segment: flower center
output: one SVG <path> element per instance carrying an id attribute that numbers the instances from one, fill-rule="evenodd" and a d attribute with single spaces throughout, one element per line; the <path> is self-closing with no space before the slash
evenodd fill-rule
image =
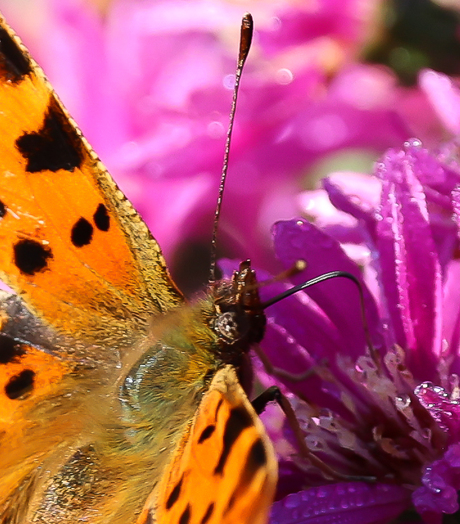
<path id="1" fill-rule="evenodd" d="M 318 368 L 317 374 L 323 380 L 324 390 L 331 399 L 335 397 L 335 408 L 319 408 L 305 398 L 294 400 L 294 407 L 305 436 L 305 441 L 310 451 L 325 464 L 324 471 L 318 471 L 322 481 L 367 479 L 365 480 L 419 486 L 425 466 L 442 456 L 450 442 L 457 441 L 460 433 L 460 405 L 458 399 L 458 387 L 453 388 L 453 392 L 450 396 L 443 387 L 427 383 L 417 385 L 404 363 L 404 351 L 397 347 L 387 353 L 380 363 L 369 355 L 362 356 L 355 363 L 348 357 L 338 356 L 334 366 Z M 312 466 L 305 461 L 301 468 L 311 470 Z M 336 474 L 336 478 L 330 479 L 331 468 Z"/>

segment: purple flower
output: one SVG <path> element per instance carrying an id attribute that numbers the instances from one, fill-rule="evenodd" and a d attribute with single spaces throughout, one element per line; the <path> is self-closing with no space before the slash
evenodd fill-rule
<path id="1" fill-rule="evenodd" d="M 295 408 L 306 452 L 289 423 L 285 422 L 281 430 L 266 419 L 281 460 L 279 500 L 274 504 L 271 522 L 285 524 L 335 522 L 384 523 L 396 518 L 404 511 L 429 524 L 441 523 L 443 515 L 458 512 L 457 493 L 460 489 L 460 359 L 459 355 L 460 309 L 458 246 L 460 219 L 460 170 L 455 143 L 432 153 L 414 139 L 401 150 L 389 150 L 376 166 L 374 176 L 337 174 L 324 181 L 324 190 L 301 198 L 314 213 L 319 227 L 302 219 L 279 222 L 273 228 L 275 252 L 285 269 L 301 258 L 307 262 L 307 269 L 291 281 L 296 284 L 334 269 L 349 272 L 362 283 L 366 320 L 363 324 L 358 291 L 354 283 L 342 277 L 316 285 L 269 308 L 267 334 L 261 346 L 273 365 L 284 371 L 274 377 Z M 279 284 L 262 288 L 264 298 L 275 295 L 288 286 Z M 260 381 L 268 385 L 274 381 L 256 361 Z M 337 211 L 323 203 L 326 193 Z M 322 222 L 320 209 L 326 210 Z"/>
<path id="2" fill-rule="evenodd" d="M 420 87 L 425 94 L 435 110 L 440 120 L 446 129 L 455 136 L 460 133 L 460 94 L 452 79 L 446 75 L 430 70 L 425 70 L 420 73 L 419 78 Z"/>

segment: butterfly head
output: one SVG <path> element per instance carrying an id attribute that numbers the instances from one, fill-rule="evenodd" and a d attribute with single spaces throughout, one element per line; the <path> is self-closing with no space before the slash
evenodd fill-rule
<path id="1" fill-rule="evenodd" d="M 255 272 L 251 267 L 250 260 L 242 262 L 230 281 L 223 281 L 213 284 L 211 293 L 215 310 L 212 322 L 212 327 L 218 338 L 221 360 L 229 362 L 233 361 L 236 354 L 246 353 L 252 344 L 262 341 L 264 334 L 266 319 L 260 300 Z"/>

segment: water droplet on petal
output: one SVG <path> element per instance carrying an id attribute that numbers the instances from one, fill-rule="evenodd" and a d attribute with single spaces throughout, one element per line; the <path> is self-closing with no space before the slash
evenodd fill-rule
<path id="1" fill-rule="evenodd" d="M 422 428 L 422 429 L 421 433 L 422 437 L 428 441 L 432 440 L 431 439 L 432 432 L 431 429 L 427 428 Z"/>
<path id="2" fill-rule="evenodd" d="M 287 508 L 296 508 L 298 505 L 299 501 L 298 501 L 296 496 L 287 496 L 284 502 L 284 506 Z"/>
<path id="3" fill-rule="evenodd" d="M 225 135 L 226 131 L 222 123 L 217 121 L 213 121 L 208 124 L 207 129 L 207 133 L 210 138 L 218 139 Z"/>
<path id="4" fill-rule="evenodd" d="M 293 80 L 294 76 L 291 70 L 290 70 L 286 68 L 280 68 L 276 73 L 275 78 L 277 83 L 282 85 L 286 85 L 290 84 Z"/>
<path id="5" fill-rule="evenodd" d="M 405 394 L 403 395 L 397 396 L 395 399 L 395 406 L 398 410 L 402 410 L 405 409 L 410 406 L 411 402 L 409 395 Z"/>
<path id="6" fill-rule="evenodd" d="M 229 74 L 225 76 L 224 75 L 223 84 L 224 88 L 225 88 L 228 90 L 233 90 L 235 83 L 235 75 L 233 74 Z"/>
<path id="7" fill-rule="evenodd" d="M 404 147 L 407 148 L 414 147 L 418 148 L 422 147 L 422 143 L 421 140 L 414 138 L 408 140 L 404 143 Z"/>

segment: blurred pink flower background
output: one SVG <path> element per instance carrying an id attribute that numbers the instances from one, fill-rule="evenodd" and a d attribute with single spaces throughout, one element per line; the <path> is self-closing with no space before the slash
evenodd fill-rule
<path id="1" fill-rule="evenodd" d="M 232 147 L 230 167 L 219 236 L 221 254 L 249 258 L 268 269 L 276 270 L 271 254 L 270 226 L 275 220 L 292 217 L 304 212 L 296 196 L 301 189 L 313 187 L 318 177 L 326 173 L 330 164 L 366 169 L 387 148 L 415 135 L 430 145 L 445 131 L 423 89 L 400 87 L 394 74 L 387 68 L 358 61 L 367 42 L 380 31 L 382 1 L 340 0 L 312 2 L 261 2 L 124 0 L 111 2 L 102 15 L 91 2 L 80 0 L 38 0 L 21 2 L 1 0 L 0 8 L 49 76 L 51 82 L 99 155 L 152 229 L 177 277 L 181 279 L 180 260 L 188 273 L 194 256 L 198 265 L 207 266 L 197 255 L 208 248 L 229 112 L 241 15 L 245 9 L 253 13 L 256 31 L 253 48 L 244 73 Z"/>
<path id="2" fill-rule="evenodd" d="M 385 38 L 384 0 L 336 0 L 259 2 L 116 0 L 99 10 L 88 0 L 0 0 L 0 8 L 26 43 L 113 176 L 143 216 L 162 247 L 178 281 L 193 289 L 190 275 L 201 262 L 197 280 L 205 283 L 213 215 L 222 162 L 242 11 L 252 11 L 256 29 L 253 47 L 243 77 L 218 241 L 222 255 L 239 259 L 250 257 L 262 276 L 278 272 L 300 256 L 308 260 L 308 277 L 334 269 L 346 269 L 363 281 L 370 334 L 379 353 L 374 359 L 367 350 L 358 302 L 349 300 L 351 283 L 328 283 L 269 310 L 269 329 L 262 349 L 288 372 L 315 366 L 316 374 L 300 384 L 278 381 L 297 409 L 307 443 L 325 445 L 317 454 L 350 482 L 340 482 L 291 457 L 295 445 L 276 407 L 263 415 L 281 459 L 281 480 L 271 522 L 321 524 L 325 522 L 383 524 L 408 509 L 413 523 L 422 520 L 435 524 L 458 509 L 456 497 L 460 484 L 459 425 L 447 420 L 458 413 L 459 329 L 457 272 L 459 197 L 457 136 L 460 130 L 460 92 L 453 77 L 420 67 L 416 83 L 404 85 L 389 67 L 364 62 L 365 50 Z M 396 423 L 398 431 L 371 449 L 372 437 Z M 401 466 L 398 453 L 411 453 L 416 441 L 424 450 Z M 267 385 L 274 382 L 256 363 L 260 380 Z M 269 296 L 286 285 L 262 288 Z M 358 482 L 367 475 L 374 476 L 375 484 Z M 281 222 L 274 222 L 299 216 L 310 219 Z M 367 420 L 381 409 L 381 420 Z M 320 178 L 334 172 L 321 186 Z M 226 274 L 233 265 L 223 262 Z"/>

